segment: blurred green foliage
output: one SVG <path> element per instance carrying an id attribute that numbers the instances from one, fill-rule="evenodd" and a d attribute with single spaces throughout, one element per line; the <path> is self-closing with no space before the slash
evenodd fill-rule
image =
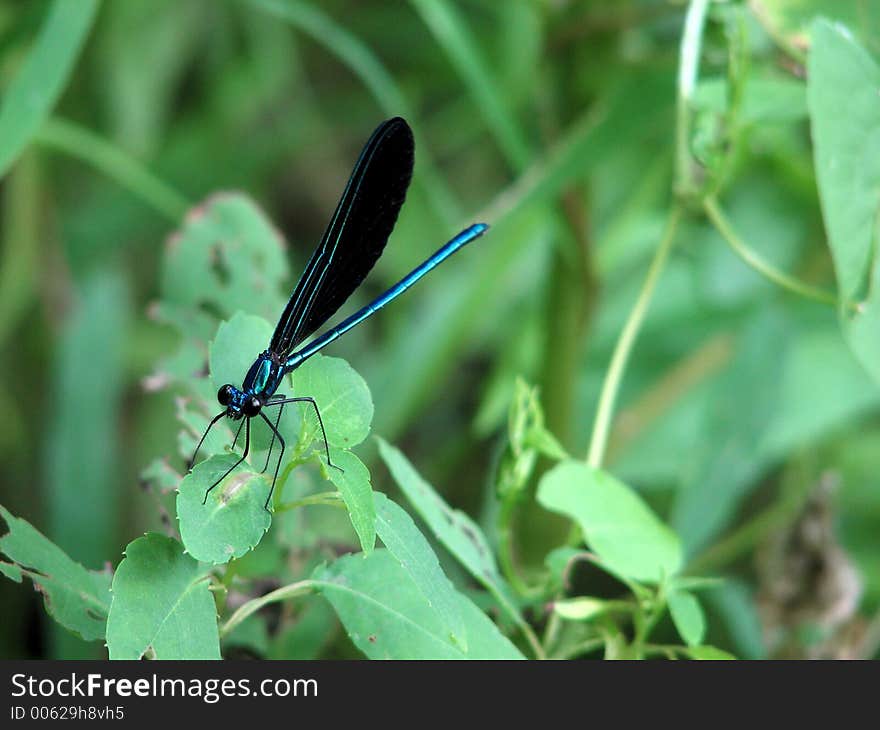
<path id="1" fill-rule="evenodd" d="M 876 257 L 880 179 L 880 6 L 864 0 L 0 0 L 0 501 L 88 570 L 120 565 L 122 547 L 145 530 L 164 531 L 187 451 L 206 414 L 189 412 L 180 397 L 195 392 L 206 401 L 214 396 L 210 378 L 186 378 L 205 364 L 217 323 L 243 310 L 272 321 L 332 211 L 359 146 L 381 118 L 402 113 L 418 137 L 414 183 L 394 235 L 351 309 L 399 278 L 465 223 L 486 219 L 492 233 L 335 347 L 368 382 L 375 408 L 372 431 L 402 447 L 363 445 L 374 488 L 395 496 L 396 480 L 432 541 L 407 603 L 416 621 L 426 619 L 423 591 L 441 591 L 444 619 L 420 650 L 430 655 L 446 626 L 464 634 L 473 655 L 517 652 L 474 605 L 516 605 L 498 625 L 527 619 L 562 654 L 624 656 L 630 636 L 607 628 L 622 587 L 566 546 L 571 524 L 534 500 L 565 469 L 578 473 L 560 485 L 624 481 L 672 527 L 683 547 L 684 571 L 669 588 L 670 617 L 655 619 L 656 641 L 678 641 L 697 657 L 711 644 L 740 656 L 874 656 L 880 650 L 880 265 Z M 324 506 L 284 513 L 267 540 L 231 565 L 229 601 L 279 588 L 277 577 L 295 561 L 297 574 L 312 574 L 321 553 L 351 552 L 372 539 Z M 400 649 L 346 637 L 323 601 L 285 607 L 270 628 L 254 616 L 239 623 L 222 644 L 227 655 L 370 656 Z M 102 656 L 101 642 L 85 643 L 47 621 L 39 596 L 12 580 L 0 582 L 0 656 Z M 391 551 L 343 559 L 318 570 L 331 583 L 340 570 L 369 594 L 405 579 Z M 248 248 L 223 252 L 233 271 L 269 277 L 231 281 L 213 265 L 203 200 L 222 208 L 225 225 L 249 232 Z M 158 544 L 138 545 L 149 554 L 165 551 L 168 596 L 186 593 L 204 614 L 211 607 L 194 562 Z M 286 498 L 305 499 L 322 489 L 314 469 L 293 470 Z M 377 528 L 411 537 L 411 525 L 381 503 Z M 575 516 L 590 544 L 590 510 L 573 495 L 559 513 Z M 556 614 L 532 605 L 534 586 L 553 583 Z M 325 594 L 351 633 L 357 611 L 339 594 Z M 148 620 L 121 632 L 157 650 Z M 430 553 L 440 545 L 441 567 L 459 588 L 444 594 Z M 431 482 L 446 503 L 421 500 L 411 485 Z M 94 583 L 106 580 L 64 559 L 60 569 Z M 696 573 L 723 577 L 721 585 L 687 585 Z M 244 190 L 266 218 L 223 191 Z M 186 297 L 212 283 L 217 296 L 197 303 Z M 291 408 L 287 434 L 308 426 Z M 11 516 L 6 527 L 43 544 Z"/>

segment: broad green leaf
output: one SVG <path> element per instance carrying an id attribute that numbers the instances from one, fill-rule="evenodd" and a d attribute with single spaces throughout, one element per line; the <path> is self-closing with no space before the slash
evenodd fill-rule
<path id="1" fill-rule="evenodd" d="M 521 659 L 522 655 L 485 615 L 469 600 L 458 593 L 458 605 L 469 640 L 467 652 L 449 640 L 449 629 L 398 561 L 386 549 L 376 549 L 369 556 L 351 555 L 343 557 L 316 571 L 314 578 L 321 581 L 321 591 L 334 608 L 354 644 L 370 659 Z"/>
<path id="2" fill-rule="evenodd" d="M 0 554 L 5 555 L 14 564 L 0 563 L 0 572 L 13 580 L 20 581 L 23 574 L 31 579 L 35 588 L 42 594 L 47 612 L 60 624 L 89 641 L 103 638 L 110 604 L 110 574 L 106 572 L 92 572 L 72 560 L 59 548 L 24 520 L 13 516 L 0 505 L 0 514 L 9 531 L 0 537 Z"/>
<path id="3" fill-rule="evenodd" d="M 399 450 L 379 438 L 379 452 L 392 476 L 409 501 L 437 538 L 479 582 L 491 590 L 505 592 L 509 591 L 498 571 L 494 556 L 482 531 L 464 512 L 451 509 L 430 484 L 426 482 Z"/>
<path id="4" fill-rule="evenodd" d="M 692 646 L 685 651 L 690 658 L 698 660 L 736 660 L 735 656 L 727 652 L 712 646 L 705 645 L 701 646 Z"/>
<path id="5" fill-rule="evenodd" d="M 842 324 L 851 348 L 874 379 L 880 383 L 880 261 L 876 253 L 880 244 L 880 96 L 880 66 L 853 38 L 847 29 L 820 19 L 813 26 L 813 47 L 810 54 L 808 72 L 808 98 L 814 144 L 814 157 L 823 215 L 835 266 L 840 293 L 846 303 L 841 309 Z M 852 302 L 858 302 L 855 312 L 849 308 Z"/>
<path id="6" fill-rule="evenodd" d="M 874 254 L 877 219 L 880 208 L 880 113 L 880 67 L 843 27 L 821 19 L 813 25 L 814 43 L 809 57 L 808 98 L 814 144 L 815 164 L 823 213 L 841 293 L 848 300 L 858 300 L 863 296 Z"/>
<path id="7" fill-rule="evenodd" d="M 356 455 L 349 451 L 332 451 L 333 461 L 339 469 L 327 467 L 327 473 L 331 481 L 337 488 L 341 494 L 353 526 L 357 534 L 363 551 L 367 554 L 373 550 L 376 534 L 376 513 L 374 505 L 374 496 L 371 485 L 369 471 Z"/>
<path id="8" fill-rule="evenodd" d="M 150 647 L 156 659 L 220 659 L 219 638 L 215 603 L 210 590 L 205 568 L 185 553 L 182 545 L 175 540 L 155 533 L 149 533 L 129 544 L 113 579 L 112 588 L 113 597 L 107 624 L 107 643 L 110 659 L 140 659 Z"/>
<path id="9" fill-rule="evenodd" d="M 565 461 L 553 468 L 541 479 L 537 494 L 538 502 L 547 509 L 568 516 L 580 526 L 587 544 L 611 569 L 630 579 L 656 583 L 675 574 L 682 565 L 682 550 L 677 536 L 663 524 L 634 491 L 608 473 L 579 462 Z"/>
<path id="10" fill-rule="evenodd" d="M 98 5 L 98 0 L 54 0 L 34 45 L 17 74 L 4 90 L 0 107 L 0 179 L 44 122 L 63 91 L 92 24 Z"/>
<path id="11" fill-rule="evenodd" d="M 679 634 L 689 646 L 695 646 L 701 643 L 705 635 L 706 624 L 703 610 L 698 600 L 692 593 L 680 589 L 671 593 L 668 599 L 669 610 L 674 623 Z"/>
<path id="12" fill-rule="evenodd" d="M 328 442 L 332 445 L 349 449 L 362 442 L 369 434 L 374 408 L 370 390 L 363 379 L 344 359 L 314 355 L 292 374 L 296 397 L 306 396 L 314 398 L 322 418 Z M 306 403 L 303 407 L 315 439 L 320 440 L 320 433 L 314 411 Z"/>
<path id="13" fill-rule="evenodd" d="M 463 650 L 467 652 L 467 637 L 459 606 L 460 596 L 443 572 L 433 550 L 406 511 L 378 491 L 374 495 L 377 532 L 384 545 L 409 575 L 416 587 L 435 610 L 448 630 L 449 638 Z"/>
<path id="14" fill-rule="evenodd" d="M 270 488 L 270 481 L 263 475 L 255 473 L 246 462 L 228 476 L 207 495 L 207 502 L 203 504 L 207 489 L 239 459 L 236 455 L 213 456 L 198 464 L 181 482 L 177 499 L 177 512 L 181 537 L 188 553 L 201 562 L 220 564 L 243 555 L 257 545 L 271 524 L 271 515 L 264 507 Z"/>

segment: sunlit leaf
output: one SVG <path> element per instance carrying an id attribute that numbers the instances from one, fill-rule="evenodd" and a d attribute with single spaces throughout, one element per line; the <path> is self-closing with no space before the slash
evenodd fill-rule
<path id="1" fill-rule="evenodd" d="M 113 597 L 107 624 L 107 645 L 111 659 L 140 659 L 149 649 L 157 659 L 219 659 L 220 655 L 215 603 L 208 584 L 205 568 L 184 552 L 182 545 L 173 539 L 153 533 L 149 533 L 129 544 L 113 579 L 112 588 Z"/>
<path id="2" fill-rule="evenodd" d="M 605 471 L 593 468 L 581 462 L 565 461 L 554 467 L 542 478 L 538 488 L 537 498 L 540 504 L 550 510 L 568 516 L 580 526 L 587 544 L 605 563 L 625 577 L 648 582 L 658 582 L 675 574 L 682 566 L 682 550 L 677 536 L 661 522 L 635 492 Z"/>

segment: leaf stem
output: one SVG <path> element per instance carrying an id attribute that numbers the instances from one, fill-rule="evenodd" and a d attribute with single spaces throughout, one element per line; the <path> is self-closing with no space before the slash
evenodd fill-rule
<path id="1" fill-rule="evenodd" d="M 779 270 L 746 244 L 736 233 L 714 197 L 710 196 L 703 201 L 703 207 L 708 218 L 737 255 L 750 267 L 777 285 L 805 298 L 836 307 L 840 303 L 833 293 L 809 285 Z"/>
<path id="2" fill-rule="evenodd" d="M 266 605 L 314 592 L 321 582 L 312 580 L 304 580 L 284 586 L 262 596 L 248 601 L 238 608 L 220 629 L 220 637 L 224 638 L 248 617 Z"/>
<path id="3" fill-rule="evenodd" d="M 605 644 L 605 639 L 601 637 L 598 637 L 585 640 L 566 649 L 562 650 L 552 658 L 562 660 L 571 659 L 599 648 Z"/>
<path id="4" fill-rule="evenodd" d="M 278 513 L 299 508 L 300 507 L 312 505 L 321 505 L 337 507 L 345 507 L 340 491 L 329 491 L 315 494 L 296 500 L 285 503 L 276 508 L 274 512 Z"/>
<path id="5" fill-rule="evenodd" d="M 709 0 L 692 0 L 687 11 L 680 50 L 677 89 L 675 144 L 676 146 L 676 186 L 678 194 L 687 195 L 694 191 L 692 159 L 690 152 L 690 105 L 696 85 L 699 68 L 699 59 L 703 33 Z"/>
<path id="6" fill-rule="evenodd" d="M 630 313 L 615 347 L 609 367 L 602 385 L 589 449 L 586 460 L 589 465 L 598 468 L 602 465 L 607 445 L 617 395 L 626 365 L 634 343 L 642 324 L 659 277 L 664 268 L 674 240 L 681 214 L 681 208 L 676 203 L 671 210 L 663 236 L 651 263 L 637 300 Z"/>

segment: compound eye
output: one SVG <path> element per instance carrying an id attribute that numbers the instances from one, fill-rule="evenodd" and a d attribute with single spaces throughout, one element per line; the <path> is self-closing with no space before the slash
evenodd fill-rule
<path id="1" fill-rule="evenodd" d="M 258 414 L 262 405 L 261 401 L 256 396 L 251 396 L 245 400 L 242 410 L 247 417 L 252 417 Z"/>
<path id="2" fill-rule="evenodd" d="M 231 402 L 234 391 L 234 387 L 230 384 L 226 384 L 221 387 L 218 391 L 217 397 L 220 404 L 226 406 Z"/>

